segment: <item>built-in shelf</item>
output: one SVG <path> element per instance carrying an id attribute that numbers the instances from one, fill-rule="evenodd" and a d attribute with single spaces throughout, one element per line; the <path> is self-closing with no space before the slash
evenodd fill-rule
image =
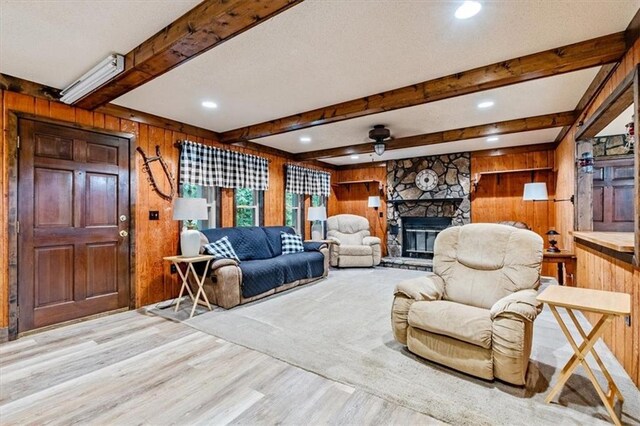
<path id="1" fill-rule="evenodd" d="M 347 181 L 335 182 L 331 185 L 335 187 L 345 186 L 349 186 L 363 184 L 366 188 L 368 192 L 373 184 L 375 189 L 377 187 L 381 194 L 383 194 L 384 186 L 382 181 L 371 179 L 373 180 L 359 180 Z"/>
<path id="2" fill-rule="evenodd" d="M 530 168 L 518 169 L 504 170 L 490 171 L 482 172 L 474 174 L 474 178 L 472 181 L 473 188 L 477 190 L 477 186 L 481 180 L 482 176 L 489 175 L 497 175 L 498 177 L 503 174 L 517 173 L 528 172 L 532 174 L 536 172 L 543 171 L 550 171 L 554 169 L 551 167 L 540 167 L 536 168 Z"/>
<path id="3" fill-rule="evenodd" d="M 391 200 L 387 200 L 388 203 L 394 204 L 398 204 L 412 202 L 462 202 L 464 198 L 433 198 L 429 199 L 403 199 Z"/>

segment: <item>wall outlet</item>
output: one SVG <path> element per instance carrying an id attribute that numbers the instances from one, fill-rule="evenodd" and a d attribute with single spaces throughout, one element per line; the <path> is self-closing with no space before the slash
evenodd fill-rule
<path id="1" fill-rule="evenodd" d="M 149 220 L 159 220 L 159 211 L 149 211 Z"/>
<path id="2" fill-rule="evenodd" d="M 384 213 L 383 212 L 379 212 L 379 217 L 382 218 L 384 217 Z"/>
<path id="3" fill-rule="evenodd" d="M 176 266 L 175 264 L 171 264 L 170 269 L 170 273 L 172 274 L 176 274 L 177 272 Z"/>

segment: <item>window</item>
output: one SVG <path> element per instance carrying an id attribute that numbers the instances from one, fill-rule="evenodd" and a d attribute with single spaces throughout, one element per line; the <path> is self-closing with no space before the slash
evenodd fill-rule
<path id="1" fill-rule="evenodd" d="M 217 187 L 205 187 L 186 183 L 181 186 L 181 196 L 187 198 L 204 198 L 207 200 L 208 218 L 207 220 L 202 220 L 196 221 L 198 229 L 205 229 L 214 228 L 219 226 L 220 210 L 220 189 Z"/>
<path id="2" fill-rule="evenodd" d="M 298 235 L 303 235 L 304 211 L 304 195 L 289 192 L 285 192 L 285 218 L 284 222 L 285 226 L 292 226 Z"/>
<path id="3" fill-rule="evenodd" d="M 240 226 L 244 227 L 253 226 L 258 226 L 262 223 L 263 209 L 263 191 L 254 190 L 247 188 L 237 188 L 235 191 L 235 226 Z"/>

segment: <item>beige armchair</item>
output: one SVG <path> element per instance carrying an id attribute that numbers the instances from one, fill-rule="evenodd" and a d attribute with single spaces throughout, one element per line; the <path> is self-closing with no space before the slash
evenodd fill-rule
<path id="1" fill-rule="evenodd" d="M 330 250 L 330 264 L 334 267 L 370 267 L 378 265 L 381 259 L 381 242 L 379 238 L 370 236 L 369 223 L 367 219 L 360 216 L 348 214 L 342 214 L 327 218 L 327 239 L 331 241 Z"/>
<path id="2" fill-rule="evenodd" d="M 435 240 L 434 275 L 421 277 L 400 283 L 396 288 L 392 311 L 392 327 L 396 340 L 406 345 L 410 351 L 424 358 L 490 381 L 495 378 L 517 385 L 524 385 L 532 346 L 533 322 L 542 308 L 536 300 L 543 253 L 543 239 L 533 232 L 499 224 L 471 224 L 445 229 Z"/>

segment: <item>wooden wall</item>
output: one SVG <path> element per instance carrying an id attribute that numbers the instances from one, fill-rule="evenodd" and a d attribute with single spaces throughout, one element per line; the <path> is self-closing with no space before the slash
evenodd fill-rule
<path id="1" fill-rule="evenodd" d="M 578 287 L 627 293 L 631 294 L 632 306 L 632 326 L 626 326 L 624 318 L 618 317 L 612 323 L 609 330 L 605 331 L 603 339 L 638 387 L 640 384 L 640 328 L 638 321 L 640 314 L 640 270 L 635 270 L 631 264 L 597 251 L 592 248 L 576 243 L 575 247 L 578 258 L 576 276 L 576 282 Z M 600 318 L 597 314 L 586 315 L 593 325 Z"/>
<path id="2" fill-rule="evenodd" d="M 62 104 L 8 91 L 0 91 L 0 126 L 3 130 L 1 149 L 2 172 L 0 176 L 0 187 L 2 191 L 0 202 L 0 215 L 5 226 L 0 244 L 0 268 L 5 272 L 0 274 L 0 328 L 8 326 L 8 252 L 7 233 L 8 213 L 7 209 L 8 191 L 7 175 L 8 171 L 7 146 L 7 116 L 10 111 L 23 112 L 57 120 L 87 125 L 102 129 L 116 130 L 136 134 L 138 144 L 148 153 L 154 153 L 156 145 L 160 145 L 163 156 L 167 161 L 176 179 L 179 151 L 172 145 L 178 140 L 186 139 L 214 146 L 221 146 L 216 141 L 116 117 L 75 108 Z M 132 286 L 135 290 L 135 303 L 137 307 L 175 297 L 179 289 L 177 276 L 170 273 L 168 264 L 162 260 L 163 256 L 175 254 L 178 246 L 179 231 L 177 222 L 172 220 L 172 204 L 159 198 L 150 188 L 145 174 L 141 172 L 141 160 L 138 154 L 138 176 L 135 225 L 135 255 L 136 277 Z M 270 188 L 265 194 L 265 225 L 282 225 L 284 213 L 284 164 L 289 162 L 286 158 L 242 148 L 230 147 L 239 151 L 260 155 L 270 160 Z M 222 195 L 222 226 L 233 226 L 233 191 L 225 190 Z M 160 221 L 148 221 L 148 210 L 159 210 Z M 329 198 L 330 209 L 335 201 Z"/>
<path id="3" fill-rule="evenodd" d="M 551 228 L 555 228 L 555 207 L 552 201 L 543 202 L 522 201 L 524 184 L 532 182 L 532 172 L 518 172 L 514 173 L 495 174 L 482 176 L 476 190 L 471 193 L 471 222 L 482 222 L 519 221 L 527 223 L 533 231 L 545 238 L 545 233 Z M 554 163 L 554 152 L 551 148 L 530 152 L 521 152 L 519 148 L 502 150 L 505 154 L 496 156 L 489 151 L 485 152 L 471 152 L 471 174 L 472 178 L 478 173 L 482 172 L 552 167 Z M 555 192 L 555 175 L 552 170 L 533 172 L 533 178 L 535 182 L 546 182 L 550 199 L 554 198 Z M 553 265 L 544 264 L 543 274 L 549 276 L 556 276 L 557 268 Z M 568 201 L 561 204 L 570 204 Z"/>
<path id="4" fill-rule="evenodd" d="M 567 198 L 574 194 L 576 184 L 575 145 L 576 122 L 562 140 L 555 151 L 556 179 L 556 197 L 561 198 Z M 633 46 L 625 55 L 619 66 L 605 83 L 602 89 L 580 117 L 578 121 L 585 121 L 615 89 L 640 61 L 640 39 L 638 39 Z M 574 230 L 574 216 L 575 212 L 573 206 L 565 203 L 557 203 L 556 208 L 556 226 L 561 235 L 565 247 L 572 248 L 574 244 L 570 232 Z"/>
<path id="5" fill-rule="evenodd" d="M 328 215 L 334 215 L 344 213 L 348 213 L 366 217 L 369 221 L 372 235 L 378 237 L 382 240 L 383 255 L 386 255 L 386 234 L 387 224 L 386 193 L 381 195 L 376 185 L 369 185 L 369 189 L 363 184 L 356 184 L 345 186 L 332 186 L 332 198 L 334 202 L 329 204 Z M 365 180 L 373 179 L 380 181 L 386 186 L 386 167 L 376 166 L 345 170 L 338 170 L 335 174 L 332 183 L 339 182 Z M 368 196 L 380 195 L 381 199 L 381 205 L 377 212 L 375 209 L 368 207 Z M 383 213 L 383 217 L 379 218 L 379 213 Z"/>

